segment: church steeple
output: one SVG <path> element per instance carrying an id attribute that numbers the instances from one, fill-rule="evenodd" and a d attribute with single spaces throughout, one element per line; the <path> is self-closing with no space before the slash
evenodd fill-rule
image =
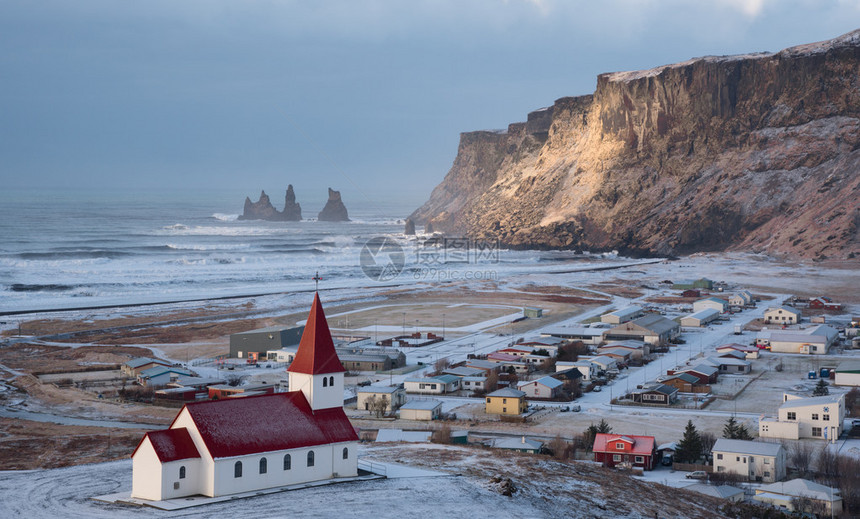
<path id="1" fill-rule="evenodd" d="M 313 410 L 343 406 L 343 378 L 345 370 L 338 358 L 318 294 L 316 292 L 296 356 L 288 369 L 290 391 L 302 391 Z"/>

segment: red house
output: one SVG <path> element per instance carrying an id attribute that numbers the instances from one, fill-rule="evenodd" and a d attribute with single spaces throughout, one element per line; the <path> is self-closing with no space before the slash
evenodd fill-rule
<path id="1" fill-rule="evenodd" d="M 651 436 L 641 436 L 598 433 L 595 437 L 593 448 L 594 457 L 595 461 L 600 462 L 606 467 L 612 468 L 621 464 L 629 466 L 642 468 L 646 470 L 652 470 L 656 464 L 657 456 L 655 438 Z"/>
<path id="2" fill-rule="evenodd" d="M 836 310 L 842 310 L 842 305 L 834 302 L 829 298 L 821 296 L 809 300 L 809 308 L 815 309 Z"/>

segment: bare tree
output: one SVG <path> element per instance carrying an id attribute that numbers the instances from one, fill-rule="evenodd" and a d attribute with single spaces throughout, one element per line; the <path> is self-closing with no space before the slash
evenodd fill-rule
<path id="1" fill-rule="evenodd" d="M 450 366 L 450 362 L 448 358 L 443 357 L 436 360 L 434 364 L 434 368 L 436 372 L 440 372 L 444 370 Z"/>
<path id="2" fill-rule="evenodd" d="M 713 447 L 717 440 L 716 436 L 712 432 L 708 431 L 704 431 L 699 434 L 701 440 L 703 452 L 706 453 L 710 453 Z"/>
<path id="3" fill-rule="evenodd" d="M 558 435 L 551 440 L 547 446 L 553 457 L 558 460 L 566 460 L 570 458 L 571 452 L 573 450 L 573 446 Z"/>
<path id="4" fill-rule="evenodd" d="M 451 442 L 451 427 L 445 422 L 440 428 L 434 431 L 431 436 L 431 440 L 433 443 L 450 444 Z"/>
<path id="5" fill-rule="evenodd" d="M 374 395 L 368 399 L 368 410 L 372 413 L 378 418 L 385 416 L 388 410 L 389 406 L 389 400 L 386 395 L 382 395 L 382 396 L 378 398 Z"/>
<path id="6" fill-rule="evenodd" d="M 801 441 L 790 445 L 783 444 L 788 454 L 788 464 L 792 467 L 799 473 L 800 477 L 807 477 L 811 472 L 811 464 L 813 456 L 813 449 L 809 444 Z"/>
<path id="7" fill-rule="evenodd" d="M 484 386 L 487 393 L 495 391 L 498 387 L 498 383 L 499 379 L 498 375 L 495 371 L 491 371 L 486 378 Z"/>
<path id="8" fill-rule="evenodd" d="M 814 514 L 817 517 L 823 517 L 828 513 L 827 505 L 821 500 L 811 498 L 810 496 L 802 495 L 791 499 L 792 508 L 797 512 Z"/>

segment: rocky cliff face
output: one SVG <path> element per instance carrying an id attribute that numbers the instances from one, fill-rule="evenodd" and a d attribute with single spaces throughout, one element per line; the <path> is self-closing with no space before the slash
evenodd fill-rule
<path id="1" fill-rule="evenodd" d="M 239 216 L 239 220 L 258 220 L 281 221 L 301 221 L 301 205 L 295 202 L 296 198 L 292 185 L 288 185 L 287 191 L 285 197 L 285 205 L 283 211 L 278 211 L 271 203 L 269 196 L 263 190 L 258 201 L 253 203 L 247 196 L 244 204 L 243 214 Z"/>
<path id="2" fill-rule="evenodd" d="M 740 249 L 815 258 L 847 258 L 860 253 L 860 57 L 860 30 L 835 39 L 770 53 L 725 57 L 706 57 L 644 71 L 602 74 L 593 95 L 558 99 L 553 106 L 529 114 L 527 122 L 511 124 L 506 131 L 463 133 L 453 167 L 425 204 L 410 217 L 418 223 L 432 223 L 436 230 L 482 238 L 497 238 L 510 247 L 617 249 L 626 253 L 671 254 L 708 250 Z"/>
<path id="3" fill-rule="evenodd" d="M 318 215 L 318 220 L 335 222 L 340 221 L 349 221 L 347 209 L 342 201 L 340 192 L 328 188 L 328 200 L 322 211 Z"/>

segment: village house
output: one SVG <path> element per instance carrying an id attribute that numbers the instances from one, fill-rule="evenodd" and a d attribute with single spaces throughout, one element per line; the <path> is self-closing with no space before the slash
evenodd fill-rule
<path id="1" fill-rule="evenodd" d="M 266 351 L 266 360 L 282 363 L 291 363 L 294 359 L 298 351 L 298 344 L 293 346 L 287 346 L 278 349 Z"/>
<path id="2" fill-rule="evenodd" d="M 831 298 L 821 296 L 810 299 L 808 304 L 809 308 L 814 309 L 818 309 L 839 311 L 842 310 L 842 305 L 833 301 Z"/>
<path id="3" fill-rule="evenodd" d="M 553 357 L 557 356 L 559 348 L 567 344 L 570 341 L 557 337 L 535 337 L 523 340 L 517 343 L 517 346 L 529 346 L 534 348 L 537 350 L 545 350 Z"/>
<path id="4" fill-rule="evenodd" d="M 613 358 L 608 356 L 598 355 L 600 356 L 580 356 L 579 361 L 586 361 L 596 366 L 597 370 L 604 372 L 617 369 L 618 365 L 617 361 Z"/>
<path id="5" fill-rule="evenodd" d="M 269 351 L 276 351 L 285 347 L 298 345 L 303 334 L 303 326 L 293 327 L 274 326 L 265 328 L 236 333 L 230 336 L 229 358 L 235 358 L 250 359 L 254 361 L 267 358 Z"/>
<path id="6" fill-rule="evenodd" d="M 377 401 L 385 400 L 387 404 L 384 410 L 384 414 L 389 414 L 396 410 L 406 402 L 406 393 L 403 387 L 398 386 L 367 386 L 358 388 L 357 392 L 356 405 L 357 409 L 362 409 L 370 411 L 370 400 L 375 398 Z"/>
<path id="7" fill-rule="evenodd" d="M 749 291 L 745 290 L 741 290 L 730 298 L 729 303 L 733 306 L 742 307 L 754 305 L 754 299 L 752 295 Z"/>
<path id="8" fill-rule="evenodd" d="M 657 384 L 649 385 L 642 388 L 631 391 L 632 398 L 635 403 L 668 406 L 676 401 L 679 390 L 671 385 L 659 383 Z"/>
<path id="9" fill-rule="evenodd" d="M 680 335 L 680 325 L 676 322 L 659 315 L 654 314 L 636 319 L 607 330 L 604 336 L 605 340 L 624 340 L 633 339 L 649 343 L 658 346 L 663 346 Z"/>
<path id="10" fill-rule="evenodd" d="M 637 318 L 643 316 L 643 309 L 638 306 L 628 306 L 601 316 L 601 322 L 611 324 L 620 324 Z"/>
<path id="11" fill-rule="evenodd" d="M 801 319 L 801 311 L 794 308 L 783 306 L 778 307 L 770 307 L 765 310 L 763 319 L 766 324 L 776 324 L 785 325 L 798 324 Z"/>
<path id="12" fill-rule="evenodd" d="M 549 376 L 545 376 L 535 380 L 520 382 L 517 388 L 526 394 L 529 398 L 550 399 L 557 398 L 561 393 L 563 384 L 561 381 Z"/>
<path id="13" fill-rule="evenodd" d="M 732 351 L 743 353 L 746 359 L 751 360 L 758 359 L 760 355 L 760 349 L 752 346 L 747 346 L 733 343 L 722 345 L 717 347 L 716 350 L 721 356 L 727 352 Z"/>
<path id="14" fill-rule="evenodd" d="M 483 376 L 466 376 L 461 378 L 461 384 L 460 382 L 461 389 L 472 392 L 482 392 L 486 390 L 486 386 L 487 378 Z"/>
<path id="15" fill-rule="evenodd" d="M 524 436 L 520 438 L 500 438 L 487 440 L 485 444 L 486 445 L 492 448 L 502 449 L 525 453 L 536 454 L 540 453 L 543 446 L 543 443 L 537 440 L 527 438 Z"/>
<path id="16" fill-rule="evenodd" d="M 713 460 L 713 471 L 719 473 L 736 473 L 751 481 L 758 481 L 770 483 L 784 479 L 786 475 L 786 452 L 784 447 L 778 443 L 719 438 L 712 448 Z"/>
<path id="17" fill-rule="evenodd" d="M 608 357 L 614 359 L 618 365 L 628 365 L 633 357 L 633 353 L 631 350 L 624 348 L 602 348 L 598 349 L 598 353 L 602 356 Z"/>
<path id="18" fill-rule="evenodd" d="M 681 290 L 701 288 L 702 289 L 713 290 L 713 281 L 707 278 L 701 278 L 699 279 L 684 279 L 674 282 L 672 288 Z"/>
<path id="19" fill-rule="evenodd" d="M 533 365 L 523 361 L 517 356 L 504 353 L 495 352 L 487 355 L 487 361 L 497 364 L 502 371 L 508 371 L 512 369 L 519 374 L 526 374 L 532 371 L 534 366 Z"/>
<path id="20" fill-rule="evenodd" d="M 641 468 L 645 470 L 652 470 L 656 464 L 657 456 L 655 439 L 651 436 L 644 436 L 596 433 L 593 446 L 594 460 L 608 467 L 613 468 L 620 465 L 624 466 Z"/>
<path id="21" fill-rule="evenodd" d="M 625 360 L 634 359 L 641 359 L 650 353 L 650 346 L 645 342 L 637 340 L 624 340 L 622 341 L 613 341 L 601 346 L 597 348 L 597 352 L 602 355 L 604 355 L 608 352 L 619 349 L 624 349 L 629 351 L 630 357 Z"/>
<path id="22" fill-rule="evenodd" d="M 842 386 L 860 386 L 860 360 L 847 360 L 841 362 L 837 367 L 835 371 L 834 384 Z"/>
<path id="23" fill-rule="evenodd" d="M 427 394 L 445 394 L 455 392 L 459 390 L 459 386 L 460 378 L 452 375 L 442 375 L 434 377 L 416 377 L 408 378 L 403 382 L 406 393 Z"/>
<path id="24" fill-rule="evenodd" d="M 451 375 L 463 378 L 464 377 L 468 377 L 481 376 L 485 374 L 484 370 L 477 368 L 471 368 L 464 365 L 460 365 L 446 368 L 441 371 L 441 374 L 446 375 Z"/>
<path id="25" fill-rule="evenodd" d="M 684 487 L 684 490 L 692 491 L 720 499 L 724 499 L 733 502 L 738 502 L 743 501 L 745 494 L 744 490 L 730 485 L 716 485 L 701 483 L 698 483 Z"/>
<path id="26" fill-rule="evenodd" d="M 794 479 L 789 481 L 772 483 L 755 489 L 754 501 L 789 511 L 795 511 L 795 506 L 799 500 L 809 500 L 813 506 L 819 503 L 826 516 L 842 516 L 842 499 L 839 489 L 826 486 L 804 479 Z"/>
<path id="27" fill-rule="evenodd" d="M 800 397 L 795 395 L 783 394 L 783 404 L 779 407 L 777 417 L 762 417 L 759 421 L 759 436 L 763 438 L 797 439 L 806 438 L 825 439 L 833 442 L 841 435 L 845 416 L 844 395 L 831 395 L 815 397 Z"/>
<path id="28" fill-rule="evenodd" d="M 128 377 L 135 378 L 142 372 L 148 369 L 159 366 L 166 367 L 170 367 L 171 363 L 167 361 L 159 359 L 154 359 L 146 357 L 140 357 L 125 362 L 121 367 L 121 374 Z"/>
<path id="29" fill-rule="evenodd" d="M 835 329 L 825 325 L 817 325 L 801 330 L 772 330 L 764 329 L 757 334 L 756 343 L 765 347 L 770 351 L 776 353 L 796 353 L 818 355 L 825 355 L 838 338 L 838 333 Z"/>
<path id="30" fill-rule="evenodd" d="M 662 383 L 662 384 L 673 387 L 680 392 L 687 393 L 710 393 L 710 386 L 701 382 L 700 378 L 688 373 L 677 373 L 658 380 Z"/>
<path id="31" fill-rule="evenodd" d="M 158 388 L 163 387 L 170 383 L 179 381 L 184 377 L 192 377 L 196 376 L 191 371 L 176 367 L 157 365 L 138 373 L 137 378 L 137 382 L 144 387 L 153 388 Z"/>
<path id="32" fill-rule="evenodd" d="M 556 372 L 565 371 L 569 369 L 578 369 L 582 375 L 582 381 L 589 381 L 596 377 L 598 369 L 597 365 L 586 360 L 579 360 L 577 361 L 557 361 L 555 366 Z"/>
<path id="33" fill-rule="evenodd" d="M 510 355 L 521 359 L 533 353 L 537 349 L 530 346 L 515 345 L 513 346 L 507 347 L 496 351 L 495 353 L 500 353 Z"/>
<path id="34" fill-rule="evenodd" d="M 273 394 L 275 391 L 275 384 L 256 384 L 240 386 L 232 386 L 225 384 L 213 385 L 208 387 L 208 398 L 212 400 L 216 400 L 224 398 L 233 398 L 254 396 L 266 394 Z"/>
<path id="35" fill-rule="evenodd" d="M 728 308 L 728 304 L 726 300 L 714 297 L 709 297 L 700 300 L 693 303 L 693 308 L 694 312 L 699 312 L 706 309 L 711 309 L 716 310 L 720 313 L 724 313 Z"/>
<path id="36" fill-rule="evenodd" d="M 752 364 L 748 361 L 736 358 L 733 356 L 724 356 L 722 357 L 708 357 L 701 360 L 702 363 L 711 365 L 717 368 L 720 374 L 746 374 L 750 373 Z"/>
<path id="37" fill-rule="evenodd" d="M 496 363 L 481 359 L 468 359 L 464 364 L 466 367 L 479 369 L 483 371 L 488 375 L 492 372 L 498 373 L 500 370 L 500 366 Z"/>
<path id="38" fill-rule="evenodd" d="M 400 418 L 409 420 L 428 421 L 439 419 L 441 415 L 442 402 L 437 400 L 428 400 L 420 399 L 418 400 L 409 400 L 400 407 Z"/>
<path id="39" fill-rule="evenodd" d="M 673 370 L 668 370 L 666 374 L 671 375 L 682 373 L 686 373 L 695 377 L 698 379 L 700 384 L 712 384 L 716 382 L 719 371 L 717 367 L 707 364 L 700 364 L 690 367 L 684 367 Z"/>
<path id="40" fill-rule="evenodd" d="M 338 360 L 318 295 L 315 296 L 297 357 L 289 368 L 289 384 L 293 391 L 245 398 L 189 403 L 182 408 L 168 429 L 146 433 L 132 455 L 132 497 L 149 500 L 164 500 L 200 494 L 212 497 L 329 479 L 357 476 L 358 436 L 343 411 L 343 368 Z"/>
<path id="41" fill-rule="evenodd" d="M 489 414 L 512 415 L 518 415 L 524 413 L 527 408 L 527 404 L 525 400 L 526 395 L 525 392 L 511 388 L 502 388 L 486 395 L 485 413 Z"/>
<path id="42" fill-rule="evenodd" d="M 554 337 L 571 341 L 580 341 L 586 344 L 595 345 L 599 344 L 603 341 L 603 337 L 606 330 L 597 328 L 585 327 L 553 327 L 545 329 L 540 332 L 542 336 Z"/>
<path id="43" fill-rule="evenodd" d="M 720 315 L 719 311 L 713 308 L 704 308 L 686 316 L 680 318 L 680 322 L 681 326 L 688 327 L 703 327 L 717 319 Z"/>

